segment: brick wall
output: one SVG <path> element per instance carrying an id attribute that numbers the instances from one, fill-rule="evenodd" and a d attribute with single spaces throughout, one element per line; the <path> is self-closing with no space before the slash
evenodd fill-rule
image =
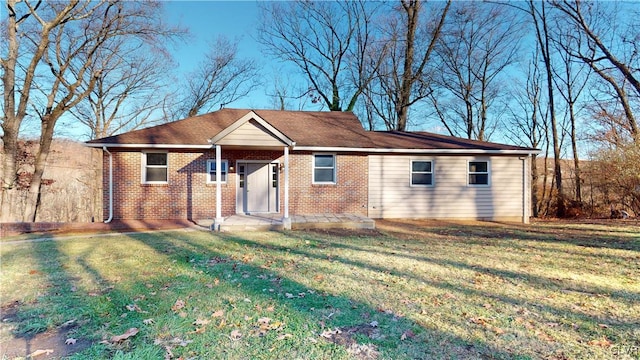
<path id="1" fill-rule="evenodd" d="M 336 154 L 336 184 L 312 184 L 313 160 L 313 155 L 309 153 L 300 154 L 296 153 L 290 156 L 290 214 L 349 213 L 367 216 L 368 188 L 368 166 L 367 155 L 355 154 Z"/>
<path id="2" fill-rule="evenodd" d="M 207 184 L 206 163 L 208 159 L 215 159 L 215 151 L 168 151 L 168 184 L 141 184 L 142 164 L 142 150 L 117 151 L 112 149 L 114 178 L 114 219 L 211 219 L 215 217 L 215 204 L 216 184 Z M 345 213 L 353 213 L 366 215 L 367 207 L 368 166 L 366 155 L 338 154 L 336 158 L 337 166 L 337 185 L 312 185 L 312 153 L 291 153 L 290 158 L 290 214 Z M 236 213 L 236 161 L 243 160 L 283 161 L 283 151 L 235 150 L 222 149 L 222 159 L 227 160 L 234 169 L 229 171 L 227 183 L 222 185 L 222 216 L 228 216 Z M 103 207 L 105 220 L 109 215 L 108 208 L 109 194 L 108 179 L 109 169 L 109 155 L 105 153 L 103 172 Z M 281 171 L 280 178 L 280 212 L 284 210 L 284 179 Z"/>

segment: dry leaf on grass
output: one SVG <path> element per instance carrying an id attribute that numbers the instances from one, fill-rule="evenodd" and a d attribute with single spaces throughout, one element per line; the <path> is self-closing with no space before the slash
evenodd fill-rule
<path id="1" fill-rule="evenodd" d="M 277 338 L 277 340 L 282 340 L 290 338 L 294 337 L 293 336 L 292 334 L 287 333 L 285 334 L 279 335 Z"/>
<path id="2" fill-rule="evenodd" d="M 143 320 L 143 324 L 148 325 L 154 324 L 155 323 L 154 319 L 150 318 L 149 319 L 145 319 Z"/>
<path id="3" fill-rule="evenodd" d="M 211 317 L 215 318 L 224 316 L 224 311 L 222 310 L 216 310 L 211 316 Z"/>
<path id="4" fill-rule="evenodd" d="M 48 355 L 53 353 L 55 351 L 52 349 L 43 349 L 45 350 L 39 349 L 41 350 L 37 350 L 28 355 L 29 358 L 32 358 L 43 355 Z"/>
<path id="5" fill-rule="evenodd" d="M 189 333 L 197 334 L 201 334 L 205 332 L 206 331 L 206 327 L 202 326 L 204 327 L 197 328 L 192 332 Z"/>
<path id="6" fill-rule="evenodd" d="M 231 332 L 229 337 L 231 338 L 229 339 L 236 341 L 242 338 L 242 333 L 238 330 L 236 329 Z"/>
<path id="7" fill-rule="evenodd" d="M 405 330 L 402 334 L 400 339 L 403 341 L 407 339 L 407 338 L 411 338 L 412 339 L 416 336 L 411 329 Z"/>
<path id="8" fill-rule="evenodd" d="M 200 326 L 206 325 L 210 323 L 210 320 L 203 319 L 199 319 L 199 318 L 194 321 L 193 325 Z"/>
<path id="9" fill-rule="evenodd" d="M 593 346 L 606 347 L 610 347 L 612 344 L 611 340 L 610 342 L 606 337 L 604 337 L 600 339 L 595 339 L 588 342 L 589 345 Z"/>
<path id="10" fill-rule="evenodd" d="M 184 300 L 180 299 L 178 299 L 171 308 L 172 311 L 177 312 L 182 309 L 186 306 L 186 302 Z"/>
<path id="11" fill-rule="evenodd" d="M 112 336 L 110 340 L 111 343 L 116 343 L 127 339 L 131 337 L 136 335 L 139 331 L 137 328 L 130 328 L 124 333 L 120 335 Z"/>

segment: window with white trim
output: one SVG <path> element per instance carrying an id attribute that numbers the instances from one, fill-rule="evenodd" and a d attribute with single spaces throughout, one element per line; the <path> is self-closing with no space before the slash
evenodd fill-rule
<path id="1" fill-rule="evenodd" d="M 313 183 L 318 184 L 336 184 L 336 158 L 334 154 L 313 154 Z"/>
<path id="2" fill-rule="evenodd" d="M 433 186 L 433 161 L 413 160 L 411 163 L 411 186 Z"/>
<path id="3" fill-rule="evenodd" d="M 490 181 L 490 165 L 489 161 L 468 161 L 468 185 L 489 185 Z"/>
<path id="4" fill-rule="evenodd" d="M 168 152 L 142 152 L 142 183 L 149 184 L 164 184 L 168 183 Z"/>
<path id="5" fill-rule="evenodd" d="M 216 183 L 216 159 L 207 159 L 207 183 Z M 221 183 L 226 183 L 228 175 L 228 160 L 221 160 L 221 167 L 220 171 L 221 175 Z"/>

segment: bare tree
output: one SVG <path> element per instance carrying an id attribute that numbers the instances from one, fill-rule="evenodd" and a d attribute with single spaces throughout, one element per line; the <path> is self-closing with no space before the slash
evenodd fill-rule
<path id="1" fill-rule="evenodd" d="M 566 103 L 569 120 L 569 127 L 568 132 L 570 136 L 571 146 L 573 156 L 575 179 L 574 197 L 578 204 L 582 203 L 581 177 L 580 158 L 578 151 L 578 141 L 577 136 L 579 104 L 578 103 L 585 88 L 588 82 L 590 73 L 589 68 L 573 62 L 571 56 L 571 49 L 578 45 L 573 36 L 573 27 L 564 27 L 558 23 L 558 32 L 554 37 L 553 41 L 558 49 L 558 55 L 561 60 L 562 69 L 554 70 L 554 77 L 559 93 Z"/>
<path id="2" fill-rule="evenodd" d="M 566 210 L 563 189 L 561 161 L 561 141 L 557 122 L 555 102 L 555 88 L 553 78 L 553 69 L 551 49 L 551 41 L 552 35 L 549 29 L 550 20 L 547 14 L 547 7 L 545 2 L 539 3 L 529 0 L 526 10 L 531 17 L 535 30 L 537 43 L 544 63 L 547 86 L 546 85 L 548 106 L 552 137 L 554 160 L 554 177 L 556 192 L 556 216 L 561 218 L 565 216 Z"/>
<path id="3" fill-rule="evenodd" d="M 539 67 L 539 49 L 536 48 L 528 66 L 525 86 L 517 84 L 509 89 L 513 92 L 513 100 L 507 105 L 509 116 L 505 127 L 507 131 L 506 136 L 515 143 L 534 148 L 538 148 L 544 144 L 548 144 L 547 132 L 545 128 L 545 114 L 542 105 L 542 78 Z M 546 196 L 546 167 L 543 182 L 543 188 L 539 189 L 540 176 L 537 164 L 537 155 L 533 154 L 531 161 L 531 202 L 534 217 L 539 217 L 541 210 L 541 206 Z"/>
<path id="4" fill-rule="evenodd" d="M 88 128 L 92 139 L 110 136 L 116 133 L 132 130 L 164 120 L 157 115 L 157 111 L 161 109 L 168 95 L 162 95 L 169 79 L 167 75 L 171 62 L 164 53 L 149 51 L 148 47 L 139 46 L 128 51 L 121 52 L 104 67 L 96 76 L 92 91 L 75 107 L 70 109 L 70 113 L 82 124 Z M 80 86 L 87 88 L 93 84 L 85 82 Z"/>
<path id="5" fill-rule="evenodd" d="M 438 95 L 430 97 L 440 119 L 452 135 L 463 136 L 470 139 L 487 140 L 498 123 L 497 119 L 489 120 L 490 109 L 507 89 L 500 80 L 506 68 L 515 62 L 519 47 L 521 21 L 511 8 L 488 3 L 473 3 L 455 3 L 449 16 L 448 26 L 438 41 L 437 53 L 443 66 L 435 78 Z"/>
<path id="6" fill-rule="evenodd" d="M 258 29 L 259 35 L 258 39 L 272 56 L 295 64 L 307 79 L 311 87 L 330 111 L 353 111 L 357 100 L 373 75 L 369 68 L 375 68 L 383 55 L 370 51 L 375 41 L 373 35 L 373 24 L 379 4 L 366 2 L 361 0 L 333 2 L 299 0 L 292 2 L 273 2 L 263 7 L 263 20 Z"/>
<path id="7" fill-rule="evenodd" d="M 157 42 L 158 38 L 174 33 L 158 21 L 160 4 L 150 2 L 98 2 L 73 0 L 67 3 L 51 2 L 6 0 L 8 14 L 6 40 L 8 49 L 7 56 L 1 60 L 4 95 L 4 114 L 2 122 L 4 148 L 2 182 L 2 213 L 0 221 L 12 220 L 11 202 L 17 191 L 16 152 L 20 126 L 27 116 L 28 106 L 40 121 L 41 128 L 33 175 L 30 180 L 27 204 L 22 219 L 34 222 L 39 202 L 43 171 L 50 149 L 56 123 L 60 117 L 89 95 L 101 74 L 103 67 L 111 61 L 117 53 L 117 41 L 123 37 L 132 41 Z"/>
<path id="8" fill-rule="evenodd" d="M 443 28 L 452 1 L 447 1 L 442 8 L 439 3 L 424 8 L 422 2 L 415 0 L 403 0 L 400 7 L 396 9 L 397 16 L 389 19 L 386 40 L 387 44 L 385 60 L 379 68 L 376 77 L 367 90 L 368 104 L 370 108 L 369 113 L 381 118 L 388 130 L 404 131 L 407 127 L 410 107 L 427 97 L 430 93 L 430 73 L 433 68 L 430 63 L 435 46 Z"/>
<path id="9" fill-rule="evenodd" d="M 565 15 L 565 19 L 570 21 L 574 29 L 573 34 L 575 46 L 567 48 L 571 55 L 589 65 L 594 72 L 613 88 L 624 111 L 630 135 L 636 144 L 640 144 L 640 128 L 631 105 L 628 90 L 632 92 L 636 98 L 640 95 L 640 56 L 638 45 L 640 38 L 639 28 L 636 23 L 619 23 L 620 20 L 613 16 L 619 12 L 611 9 L 615 4 L 584 3 L 579 1 L 552 1 L 553 6 Z M 603 39 L 611 39 L 609 44 Z"/>
<path id="10" fill-rule="evenodd" d="M 200 113 L 210 111 L 217 106 L 222 107 L 247 95 L 258 83 L 258 68 L 255 60 L 238 58 L 238 44 L 220 35 L 210 46 L 210 50 L 194 71 L 186 77 L 186 92 L 181 99 L 176 116 L 194 116 Z"/>

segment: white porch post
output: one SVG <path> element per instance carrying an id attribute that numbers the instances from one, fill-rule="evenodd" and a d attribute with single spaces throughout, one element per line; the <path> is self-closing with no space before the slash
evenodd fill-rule
<path id="1" fill-rule="evenodd" d="M 291 220 L 289 217 L 289 149 L 287 145 L 284 148 L 284 212 L 282 222 L 283 222 L 283 226 L 285 230 L 291 230 Z"/>
<path id="2" fill-rule="evenodd" d="M 214 223 L 214 230 L 219 230 L 219 226 L 224 222 L 224 218 L 222 217 L 221 206 L 221 146 L 217 144 L 215 145 L 216 155 L 216 183 L 216 217 Z"/>

